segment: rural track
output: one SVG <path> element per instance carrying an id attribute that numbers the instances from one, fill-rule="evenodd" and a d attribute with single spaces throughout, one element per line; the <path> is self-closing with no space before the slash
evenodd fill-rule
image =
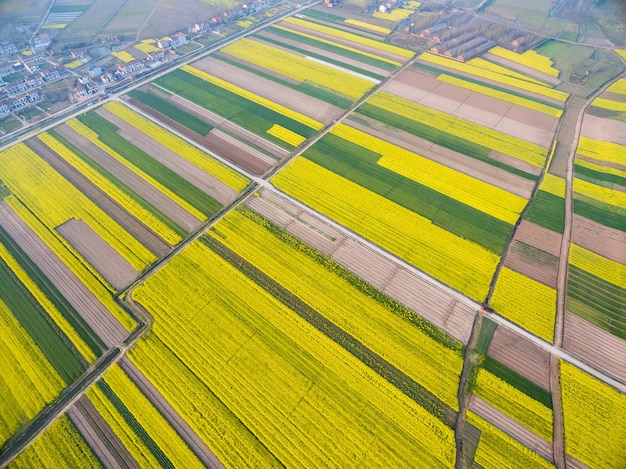
<path id="1" fill-rule="evenodd" d="M 623 73 L 616 76 L 613 80 L 609 80 L 604 86 L 589 96 L 579 110 L 575 129 L 574 138 L 570 141 L 571 146 L 566 166 L 565 189 L 565 195 L 564 202 L 565 206 L 564 231 L 562 236 L 557 273 L 557 299 L 554 338 L 554 346 L 561 349 L 563 341 L 567 290 L 568 262 L 572 233 L 574 160 L 582 127 L 585 111 L 595 98 L 604 92 L 609 86 L 622 77 Z M 553 353 L 550 357 L 550 384 L 553 412 L 553 449 L 554 461 L 557 469 L 566 469 L 566 458 L 563 414 L 560 387 L 559 358 Z"/>

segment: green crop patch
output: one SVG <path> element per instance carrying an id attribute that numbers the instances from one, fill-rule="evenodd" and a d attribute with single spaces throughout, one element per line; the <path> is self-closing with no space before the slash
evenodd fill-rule
<path id="1" fill-rule="evenodd" d="M 587 197 L 574 192 L 573 203 L 573 207 L 574 213 L 594 221 L 605 226 L 626 232 L 626 209 Z"/>
<path id="2" fill-rule="evenodd" d="M 537 192 L 529 209 L 524 216 L 524 219 L 559 233 L 563 233 L 565 213 L 564 199 L 542 190 Z"/>

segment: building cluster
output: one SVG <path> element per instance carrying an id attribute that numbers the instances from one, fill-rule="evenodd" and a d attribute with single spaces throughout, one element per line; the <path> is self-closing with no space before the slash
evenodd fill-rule
<path id="1" fill-rule="evenodd" d="M 252 2 L 238 6 L 229 11 L 225 12 L 220 15 L 207 19 L 193 25 L 188 28 L 188 34 L 197 36 L 207 32 L 221 25 L 227 24 L 253 14 L 270 6 L 279 3 L 280 0 L 253 0 Z"/>

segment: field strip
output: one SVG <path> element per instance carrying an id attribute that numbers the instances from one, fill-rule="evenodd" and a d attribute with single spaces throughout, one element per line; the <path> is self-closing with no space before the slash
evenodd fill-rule
<path id="1" fill-rule="evenodd" d="M 365 80 L 377 84 L 381 81 L 374 78 L 368 76 L 345 68 L 313 57 L 308 56 L 304 57 L 308 60 L 324 65 L 343 72 Z"/>

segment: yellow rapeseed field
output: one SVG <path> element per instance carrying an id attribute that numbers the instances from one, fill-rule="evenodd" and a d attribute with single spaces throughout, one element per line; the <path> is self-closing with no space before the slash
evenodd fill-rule
<path id="1" fill-rule="evenodd" d="M 537 79 L 528 76 L 524 74 L 510 69 L 506 67 L 489 61 L 481 57 L 477 57 L 466 62 L 469 66 L 493 72 L 497 74 L 525 81 L 538 85 L 549 86 Z"/>
<path id="2" fill-rule="evenodd" d="M 278 124 L 274 124 L 267 132 L 268 134 L 278 138 L 286 142 L 295 147 L 296 147 L 302 143 L 306 140 L 306 138 Z"/>
<path id="3" fill-rule="evenodd" d="M 55 323 L 68 338 L 85 359 L 90 363 L 96 360 L 96 355 L 84 341 L 72 325 L 63 315 L 30 277 L 17 261 L 4 246 L 0 243 L 0 257 L 9 267 L 24 285 Z"/>
<path id="4" fill-rule="evenodd" d="M 358 44 L 382 51 L 391 53 L 400 57 L 411 58 L 416 54 L 412 51 L 380 41 L 363 37 L 362 36 L 331 27 L 322 25 L 314 22 L 292 17 L 287 17 L 284 22 L 322 33 Z"/>
<path id="5" fill-rule="evenodd" d="M 20 324 L 6 304 L 0 299 L 0 363 L 2 363 L 2 373 L 0 379 L 0 416 L 0 448 L 17 431 L 59 395 L 65 384 L 32 338 Z"/>
<path id="6" fill-rule="evenodd" d="M 573 191 L 585 196 L 608 204 L 623 208 L 626 208 L 626 193 L 611 188 L 598 185 L 579 178 L 574 178 L 573 183 Z"/>
<path id="7" fill-rule="evenodd" d="M 161 49 L 155 45 L 156 43 L 157 42 L 153 39 L 145 39 L 147 40 L 142 40 L 140 43 L 135 45 L 134 47 L 142 52 L 148 54 L 152 52 L 160 51 Z"/>
<path id="8" fill-rule="evenodd" d="M 583 136 L 581 136 L 578 143 L 577 152 L 581 155 L 589 157 L 599 161 L 619 164 L 626 168 L 626 147 L 612 142 L 602 141 L 593 139 Z"/>
<path id="9" fill-rule="evenodd" d="M 539 189 L 562 198 L 565 197 L 565 193 L 566 189 L 565 184 L 565 179 L 546 172 L 540 185 Z"/>
<path id="10" fill-rule="evenodd" d="M 626 265 L 621 264 L 572 243 L 570 246 L 569 263 L 619 287 L 626 289 Z"/>
<path id="11" fill-rule="evenodd" d="M 235 191 L 240 192 L 251 182 L 245 177 L 221 162 L 216 160 L 194 146 L 130 109 L 119 102 L 113 101 L 108 103 L 104 106 L 107 110 L 179 155 L 185 159 L 219 180 Z"/>
<path id="12" fill-rule="evenodd" d="M 353 99 L 358 99 L 373 86 L 373 83 L 364 79 L 306 58 L 302 56 L 250 39 L 244 38 L 221 49 L 221 51 L 232 56 L 261 66 L 270 70 L 301 82 L 309 81 L 342 94 Z"/>
<path id="13" fill-rule="evenodd" d="M 350 18 L 345 20 L 345 23 L 369 30 L 387 35 L 387 34 L 392 33 L 390 29 L 369 23 Z"/>
<path id="14" fill-rule="evenodd" d="M 495 81 L 503 84 L 512 86 L 521 90 L 538 94 L 561 102 L 565 102 L 569 95 L 566 93 L 552 88 L 540 82 L 535 81 L 529 81 L 528 77 L 522 75 L 521 77 L 511 76 L 513 72 L 503 67 L 500 69 L 490 65 L 486 65 L 484 60 L 477 63 L 461 62 L 445 57 L 425 52 L 420 57 L 421 60 L 471 74 L 477 77 Z"/>
<path id="15" fill-rule="evenodd" d="M 409 262 L 420 269 L 473 298 L 482 300 L 485 296 L 499 257 L 480 246 L 457 236 L 435 225 L 431 221 L 328 170 L 304 158 L 298 158 L 271 180 L 275 186 Z"/>
<path id="16" fill-rule="evenodd" d="M 597 98 L 592 101 L 592 106 L 598 107 L 604 109 L 620 112 L 626 112 L 626 102 L 622 102 L 608 99 L 600 97 Z"/>
<path id="17" fill-rule="evenodd" d="M 557 118 L 561 117 L 563 110 L 550 106 L 519 96 L 472 82 L 445 74 L 440 74 L 438 80 L 492 97 L 538 111 Z"/>
<path id="18" fill-rule="evenodd" d="M 412 10 L 401 8 L 396 8 L 388 12 L 384 12 L 376 11 L 373 13 L 373 17 L 390 21 L 397 22 L 403 21 L 414 13 L 414 10 Z"/>
<path id="19" fill-rule="evenodd" d="M 132 61 L 136 59 L 128 52 L 126 51 L 114 51 L 116 52 L 112 52 L 112 55 L 122 61 L 126 63 L 127 63 Z"/>
<path id="20" fill-rule="evenodd" d="M 127 169 L 148 183 L 174 201 L 175 203 L 194 216 L 199 220 L 205 220 L 206 216 L 183 199 L 153 178 L 131 163 L 122 156 L 99 140 L 98 134 L 82 123 L 75 118 L 65 121 L 67 125 L 78 133 L 86 138 L 92 143 L 108 154 L 114 159 L 125 166 Z"/>
<path id="21" fill-rule="evenodd" d="M 553 468 L 555 466 L 513 438 L 509 436 L 492 424 L 471 411 L 467 412 L 467 421 L 475 426 L 481 431 L 481 435 L 474 459 L 475 462 L 486 468 L 509 468 L 514 469 L 547 468 Z"/>
<path id="22" fill-rule="evenodd" d="M 523 198 L 475 178 L 390 143 L 364 132 L 340 123 L 330 132 L 351 142 L 380 154 L 379 165 L 404 176 L 494 217 L 510 224 L 515 224 L 527 201 Z"/>
<path id="23" fill-rule="evenodd" d="M 289 28 L 280 25 L 276 25 L 272 27 L 282 30 L 287 31 L 291 33 L 296 34 L 303 37 L 313 39 L 317 41 L 337 47 L 349 51 L 357 53 L 364 56 L 372 58 L 389 63 L 398 67 L 402 65 L 400 62 L 396 61 L 377 55 L 355 48 L 329 40 L 324 39 L 320 37 L 309 34 L 304 33 L 304 32 Z"/>
<path id="24" fill-rule="evenodd" d="M 595 163 L 581 159 L 582 158 L 576 158 L 575 164 L 589 169 L 607 174 L 612 174 L 626 179 L 626 169 L 622 170 L 605 165 Z"/>
<path id="25" fill-rule="evenodd" d="M 603 383 L 571 364 L 561 361 L 560 365 L 562 401 L 564 421 L 565 439 L 565 448 L 568 453 L 590 467 L 615 468 L 622 466 L 626 458 L 626 395 Z"/>
<path id="26" fill-rule="evenodd" d="M 175 232 L 136 201 L 108 180 L 50 134 L 44 132 L 37 137 L 77 170 L 91 182 L 112 198 L 130 213 L 147 226 L 155 233 L 170 244 L 175 245 L 183 239 Z"/>
<path id="27" fill-rule="evenodd" d="M 140 302 L 155 318 L 153 332 L 285 466 L 325 467 L 332 465 L 344 467 L 356 464 L 366 456 L 371 464 L 386 464 L 391 467 L 414 466 L 419 463 L 430 467 L 453 466 L 455 458 L 454 434 L 452 430 L 332 340 L 326 336 L 198 240 L 188 246 L 133 293 L 134 300 Z"/>
<path id="28" fill-rule="evenodd" d="M 140 271 L 156 259 L 155 255 L 142 245 L 116 222 L 57 172 L 46 162 L 24 144 L 20 143 L 0 153 L 0 171 L 3 181 L 16 196 L 51 230 L 73 218 L 80 219 L 86 223 L 129 262 L 134 268 Z"/>
<path id="29" fill-rule="evenodd" d="M 490 53 L 506 59 L 520 64 L 555 77 L 559 77 L 559 70 L 555 68 L 552 60 L 548 57 L 540 54 L 533 50 L 528 50 L 521 54 L 512 51 L 499 46 L 497 46 L 489 50 Z"/>
<path id="30" fill-rule="evenodd" d="M 208 233 L 261 270 L 332 322 L 348 332 L 367 347 L 378 354 L 439 397 L 453 409 L 458 409 L 457 389 L 462 366 L 461 353 L 445 347 L 414 327 L 410 327 L 399 317 L 386 309 L 382 305 L 324 267 L 310 257 L 281 241 L 263 226 L 260 216 L 256 221 L 238 211 L 233 211 L 215 226 L 216 231 Z"/>
<path id="31" fill-rule="evenodd" d="M 135 321 L 114 301 L 112 295 L 114 291 L 100 275 L 87 264 L 80 261 L 80 255 L 67 243 L 57 237 L 26 207 L 12 195 L 4 199 L 5 201 L 33 231 L 68 267 L 95 296 L 128 331 L 132 331 L 136 325 Z"/>
<path id="32" fill-rule="evenodd" d="M 59 418 L 41 435 L 36 439 L 12 462 L 10 467 L 17 469 L 29 469 L 37 467 L 53 467 L 57 469 L 75 469 L 79 467 L 87 467 L 91 469 L 103 468 L 102 464 L 71 421 L 68 416 L 64 414 Z"/>
<path id="33" fill-rule="evenodd" d="M 535 144 L 471 122 L 466 120 L 419 104 L 414 102 L 386 92 L 380 91 L 368 99 L 368 103 L 390 111 L 402 116 L 424 123 L 470 141 L 519 159 L 537 167 L 543 167 L 547 154 L 547 149 Z"/>
<path id="34" fill-rule="evenodd" d="M 498 277 L 495 290 L 489 306 L 497 312 L 547 341 L 552 343 L 554 334 L 554 323 L 556 312 L 556 290 L 504 266 Z"/>
<path id="35" fill-rule="evenodd" d="M 621 78 L 608 87 L 606 91 L 607 91 L 620 94 L 626 94 L 626 78 Z"/>
<path id="36" fill-rule="evenodd" d="M 486 370 L 480 368 L 475 384 L 474 393 L 489 403 L 525 426 L 548 442 L 552 442 L 552 410 Z"/>

